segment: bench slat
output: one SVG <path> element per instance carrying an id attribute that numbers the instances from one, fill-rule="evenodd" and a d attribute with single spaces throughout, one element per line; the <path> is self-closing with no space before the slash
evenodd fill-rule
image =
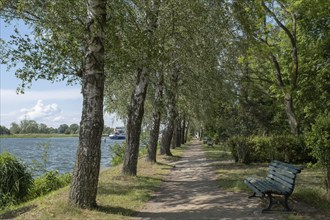
<path id="1" fill-rule="evenodd" d="M 259 189 L 254 186 L 256 185 L 251 184 L 248 180 L 244 180 L 244 182 L 251 190 L 255 192 L 257 196 L 262 197 L 266 196 L 263 194 L 265 193 L 262 193 Z"/>
<path id="2" fill-rule="evenodd" d="M 282 170 L 269 168 L 268 171 L 268 173 L 270 173 L 276 176 L 282 177 L 282 176 L 288 179 L 292 179 L 291 180 L 296 178 L 296 174 L 287 172 Z"/>
<path id="3" fill-rule="evenodd" d="M 271 162 L 271 165 L 275 166 L 273 167 L 278 167 L 285 170 L 289 170 L 288 171 L 293 173 L 296 174 L 301 172 L 301 168 L 295 166 L 290 164 L 275 160 Z"/>
<path id="4" fill-rule="evenodd" d="M 258 192 L 263 195 L 267 193 L 273 193 L 282 195 L 286 194 L 290 194 L 290 190 L 286 188 L 284 188 L 280 185 L 274 183 L 265 179 L 259 179 L 249 178 L 244 181 L 247 185 L 247 183 L 253 187 L 248 187 L 250 188 L 257 193 Z"/>
<path id="5" fill-rule="evenodd" d="M 269 172 L 271 173 L 268 173 L 267 177 L 283 184 L 289 187 L 293 185 L 295 183 L 295 179 L 284 177 L 286 176 L 281 176 L 277 174 L 276 174 Z"/>

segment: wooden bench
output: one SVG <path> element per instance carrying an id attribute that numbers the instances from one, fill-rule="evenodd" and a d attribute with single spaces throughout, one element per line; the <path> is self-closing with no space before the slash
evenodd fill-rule
<path id="1" fill-rule="evenodd" d="M 212 139 L 209 139 L 207 142 L 208 147 L 213 147 L 213 143 Z"/>
<path id="2" fill-rule="evenodd" d="M 267 208 L 261 211 L 264 212 L 271 211 L 272 206 L 275 204 L 282 204 L 286 211 L 292 211 L 288 204 L 288 200 L 290 196 L 293 192 L 295 184 L 296 175 L 301 172 L 301 168 L 299 168 L 290 164 L 275 160 L 269 164 L 267 177 L 262 179 L 258 179 L 251 177 L 244 180 L 244 183 L 253 191 L 253 195 L 249 196 L 249 198 L 255 197 L 259 197 L 263 198 L 267 195 L 269 200 L 269 204 Z M 271 195 L 277 195 L 284 196 L 284 201 L 277 200 Z"/>

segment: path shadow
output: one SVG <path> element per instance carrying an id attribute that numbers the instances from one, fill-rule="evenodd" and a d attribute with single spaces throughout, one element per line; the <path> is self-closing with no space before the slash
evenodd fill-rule
<path id="1" fill-rule="evenodd" d="M 37 207 L 36 205 L 30 205 L 28 206 L 22 207 L 15 210 L 9 211 L 4 213 L 0 215 L 0 219 L 13 219 L 33 209 Z"/>
<path id="2" fill-rule="evenodd" d="M 106 214 L 112 214 L 126 216 L 132 216 L 137 213 L 136 212 L 136 211 L 131 209 L 127 209 L 122 207 L 112 206 L 98 206 L 96 209 L 97 211 L 102 212 Z"/>

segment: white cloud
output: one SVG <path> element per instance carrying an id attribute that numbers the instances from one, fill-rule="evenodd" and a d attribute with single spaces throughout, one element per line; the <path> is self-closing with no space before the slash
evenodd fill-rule
<path id="1" fill-rule="evenodd" d="M 26 118 L 30 120 L 42 121 L 47 120 L 54 120 L 54 118 L 58 118 L 61 113 L 61 110 L 56 103 L 48 104 L 50 105 L 45 105 L 43 102 L 43 100 L 38 100 L 36 105 L 30 109 L 26 109 L 26 108 L 20 110 L 21 113 L 25 113 L 18 119 L 22 120 Z"/>

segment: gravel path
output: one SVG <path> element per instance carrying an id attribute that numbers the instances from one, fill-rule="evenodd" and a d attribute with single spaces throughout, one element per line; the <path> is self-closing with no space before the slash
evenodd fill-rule
<path id="1" fill-rule="evenodd" d="M 176 162 L 172 163 L 175 167 L 165 181 L 159 191 L 155 193 L 154 197 L 146 204 L 145 208 L 138 213 L 135 219 L 148 220 L 146 219 L 176 220 L 174 219 L 182 220 L 186 219 L 193 220 L 232 219 L 286 219 L 284 216 L 269 214 L 261 214 L 260 199 L 248 199 L 246 194 L 228 192 L 221 190 L 216 180 L 216 175 L 210 161 L 205 158 L 204 153 L 199 142 L 193 142 L 183 154 L 183 158 Z"/>

